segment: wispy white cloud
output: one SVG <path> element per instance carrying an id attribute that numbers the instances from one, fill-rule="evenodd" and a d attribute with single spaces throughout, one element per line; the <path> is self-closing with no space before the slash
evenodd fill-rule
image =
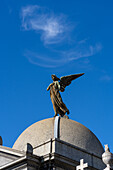
<path id="1" fill-rule="evenodd" d="M 89 39 L 86 38 L 77 42 L 79 43 L 77 44 L 82 44 L 87 43 L 85 42 Z"/>
<path id="2" fill-rule="evenodd" d="M 37 53 L 35 53 L 31 51 L 26 51 L 24 54 L 24 55 L 28 60 L 30 63 L 43 67 L 49 68 L 53 68 L 61 66 L 67 63 L 67 60 L 65 59 L 61 56 L 60 56 L 56 58 L 48 57 L 47 55 L 41 54 L 41 55 Z"/>
<path id="3" fill-rule="evenodd" d="M 41 34 L 41 38 L 45 44 L 52 44 L 61 42 L 65 37 L 65 32 L 66 34 L 67 29 L 70 29 L 69 28 L 66 23 L 66 17 L 63 15 L 61 15 L 57 16 L 50 12 L 45 8 L 40 7 L 40 6 L 35 5 L 32 5 L 24 7 L 21 10 L 22 23 L 22 27 L 26 30 L 32 30 L 36 31 L 36 32 Z"/>
<path id="4" fill-rule="evenodd" d="M 41 53 L 41 55 L 37 53 L 34 53 L 30 51 L 26 51 L 26 53 L 24 55 L 28 58 L 29 62 L 31 62 L 33 64 L 44 67 L 51 67 L 49 68 L 57 67 L 61 66 L 67 63 L 69 63 L 76 60 L 81 60 L 82 58 L 86 58 L 85 62 L 84 60 L 84 65 L 89 63 L 90 62 L 88 58 L 92 56 L 101 50 L 101 48 L 102 48 L 100 44 L 96 44 L 96 46 L 91 46 L 86 49 L 84 50 L 86 51 L 82 51 L 82 49 L 80 53 L 80 49 L 71 49 L 70 51 L 66 51 L 60 52 L 62 51 L 57 51 L 58 56 L 57 58 L 53 58 L 46 56 L 48 55 L 42 55 Z"/>
<path id="5" fill-rule="evenodd" d="M 87 61 L 89 62 L 84 62 L 84 66 L 86 64 L 88 65 L 90 61 L 89 58 L 97 53 L 102 49 L 102 45 L 98 43 L 94 44 L 96 45 L 91 45 L 87 43 L 87 42 L 89 38 L 86 38 L 75 42 L 71 36 L 70 33 L 75 27 L 67 21 L 66 16 L 62 14 L 58 15 L 56 15 L 52 12 L 51 12 L 46 8 L 41 7 L 37 5 L 28 5 L 30 6 L 23 7 L 21 10 L 22 27 L 25 31 L 29 31 L 31 30 L 35 31 L 35 33 L 39 34 L 44 46 L 45 49 L 50 51 L 48 52 L 53 54 L 49 58 L 45 53 L 44 51 L 41 55 L 37 52 L 28 51 L 24 54 L 31 63 L 39 66 L 46 67 L 57 67 L 67 63 L 73 62 L 78 60 L 82 60 Z M 61 48 L 59 48 L 59 44 L 64 45 L 64 42 L 67 49 L 67 50 L 62 48 L 61 52 Z M 54 55 L 58 54 L 57 58 L 53 58 L 53 55 Z M 53 45 L 51 49 L 51 47 L 54 43 L 55 44 L 54 49 L 53 51 Z M 68 39 L 72 40 L 70 45 Z"/>
<path id="6" fill-rule="evenodd" d="M 82 58 L 86 58 L 90 57 L 94 55 L 102 49 L 102 45 L 100 44 L 96 44 L 95 46 L 91 46 L 91 45 L 87 47 L 84 48 L 79 46 L 74 49 L 72 49 L 69 51 L 67 51 L 63 52 L 63 55 L 70 61 L 77 60 Z"/>

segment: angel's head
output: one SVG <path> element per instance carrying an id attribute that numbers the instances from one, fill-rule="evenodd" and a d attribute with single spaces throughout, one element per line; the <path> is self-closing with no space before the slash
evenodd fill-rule
<path id="1" fill-rule="evenodd" d="M 53 81 L 56 81 L 61 80 L 54 74 L 52 75 L 51 76 Z"/>

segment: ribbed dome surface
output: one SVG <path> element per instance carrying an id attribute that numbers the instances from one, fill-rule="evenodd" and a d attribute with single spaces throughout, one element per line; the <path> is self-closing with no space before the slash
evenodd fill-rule
<path id="1" fill-rule="evenodd" d="M 87 128 L 81 124 L 75 121 L 69 119 L 61 118 L 60 121 L 60 139 L 73 145 L 86 150 L 89 152 L 101 157 L 101 156 L 104 151 L 102 146 L 100 142 L 94 134 Z M 35 123 L 26 129 L 19 137 L 16 141 L 13 147 L 15 149 L 20 150 L 24 150 L 27 143 L 29 143 L 34 147 L 35 147 L 43 143 L 52 138 L 54 138 L 54 118 L 49 118 Z"/>

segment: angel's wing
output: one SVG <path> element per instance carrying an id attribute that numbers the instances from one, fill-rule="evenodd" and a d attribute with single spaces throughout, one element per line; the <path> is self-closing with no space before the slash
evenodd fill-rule
<path id="1" fill-rule="evenodd" d="M 79 73 L 81 74 L 75 74 L 61 77 L 60 79 L 60 83 L 64 88 L 72 83 L 71 82 L 71 81 L 85 74 L 83 73 Z"/>

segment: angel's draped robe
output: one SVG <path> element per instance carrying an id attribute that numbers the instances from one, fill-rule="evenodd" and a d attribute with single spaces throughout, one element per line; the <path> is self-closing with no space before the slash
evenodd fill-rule
<path id="1" fill-rule="evenodd" d="M 53 106 L 55 113 L 55 117 L 57 114 L 61 114 L 59 115 L 63 116 L 67 113 L 65 112 L 69 113 L 69 111 L 66 106 L 63 102 L 61 96 L 59 92 L 60 88 L 61 88 L 59 82 L 57 81 L 55 81 L 49 85 L 47 89 L 48 90 L 50 90 L 50 96 Z"/>

